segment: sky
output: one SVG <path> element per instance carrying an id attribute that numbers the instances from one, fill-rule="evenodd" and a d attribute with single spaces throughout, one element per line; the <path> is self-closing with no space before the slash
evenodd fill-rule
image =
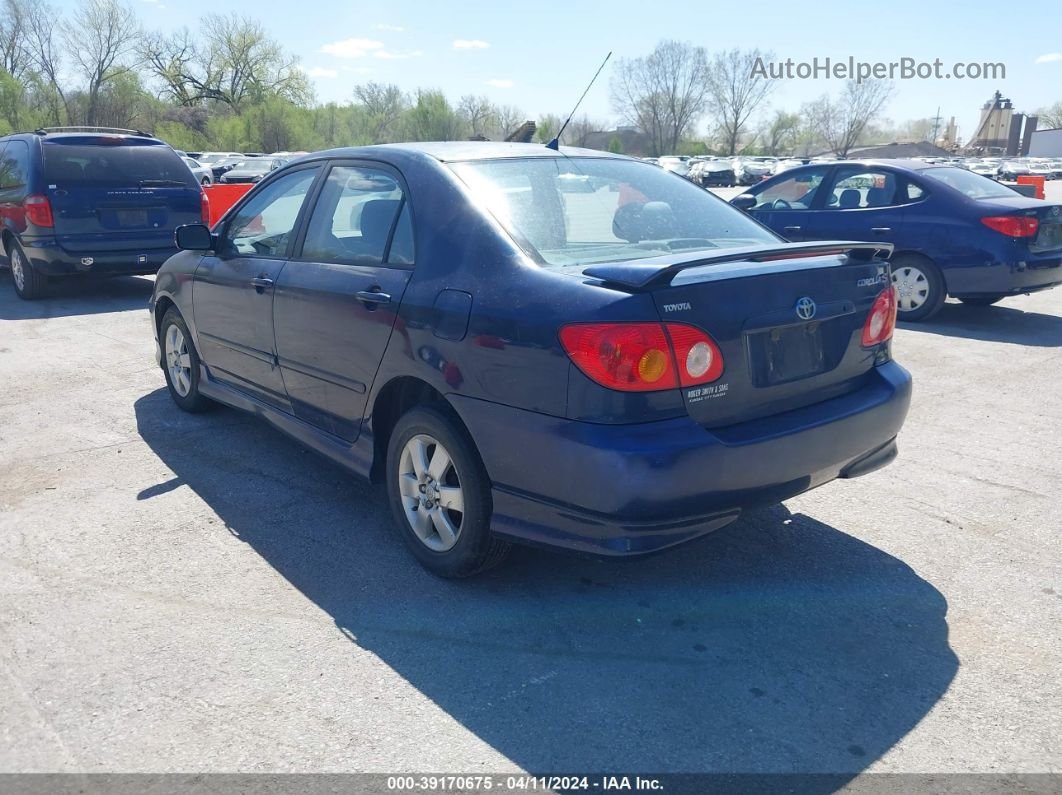
<path id="1" fill-rule="evenodd" d="M 409 92 L 418 88 L 441 88 L 452 101 L 471 93 L 520 108 L 532 119 L 546 113 L 567 114 L 609 50 L 614 56 L 578 111 L 595 119 L 619 121 L 610 101 L 609 80 L 616 60 L 647 55 L 661 39 L 675 39 L 714 50 L 732 47 L 773 51 L 776 61 L 810 62 L 814 58 L 888 63 L 906 57 L 922 63 L 941 59 L 945 73 L 956 63 L 1004 63 L 1006 79 L 899 79 L 883 115 L 897 123 L 916 118 L 955 116 L 964 141 L 975 129 L 981 107 L 997 89 L 1012 99 L 1017 110 L 1029 111 L 1062 100 L 1062 3 L 1026 0 L 1014 14 L 998 3 L 933 3 L 922 0 L 891 0 L 887 3 L 809 2 L 802 11 L 794 3 L 675 2 L 671 0 L 546 3 L 470 2 L 310 0 L 301 6 L 288 0 L 130 0 L 146 28 L 170 30 L 186 26 L 194 30 L 202 14 L 233 11 L 260 19 L 268 31 L 298 57 L 315 85 L 318 101 L 351 101 L 353 85 L 369 80 L 396 84 Z M 770 107 L 796 111 L 803 102 L 842 88 L 840 79 L 780 80 L 770 96 Z M 58 0 L 61 7 L 72 7 L 74 0 Z"/>

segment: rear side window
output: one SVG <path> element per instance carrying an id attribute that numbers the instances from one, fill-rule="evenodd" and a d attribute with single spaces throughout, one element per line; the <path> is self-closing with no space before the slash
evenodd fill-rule
<path id="1" fill-rule="evenodd" d="M 13 140 L 6 143 L 0 156 L 0 190 L 7 190 L 24 186 L 27 182 L 30 166 L 29 162 L 30 152 L 28 144 L 22 141 Z"/>
<path id="2" fill-rule="evenodd" d="M 395 221 L 403 203 L 403 191 L 395 178 L 386 172 L 364 167 L 336 166 L 329 173 L 309 222 L 303 249 L 303 259 L 369 266 L 382 265 Z M 401 255 L 409 258 L 411 265 L 412 247 Z"/>
<path id="3" fill-rule="evenodd" d="M 197 181 L 177 154 L 168 147 L 160 145 L 114 145 L 68 144 L 56 142 L 44 142 L 44 174 L 48 183 L 59 185 L 94 185 L 136 187 L 165 187 L 186 186 L 198 189 Z"/>

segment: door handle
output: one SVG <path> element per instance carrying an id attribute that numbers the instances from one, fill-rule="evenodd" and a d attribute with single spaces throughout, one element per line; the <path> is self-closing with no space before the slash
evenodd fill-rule
<path id="1" fill-rule="evenodd" d="M 871 231 L 875 233 L 887 233 L 893 231 L 888 227 L 874 227 Z"/>
<path id="2" fill-rule="evenodd" d="M 274 280 L 267 277 L 256 277 L 251 280 L 251 284 L 254 286 L 257 292 L 261 293 L 266 289 L 272 288 L 274 285 Z"/>
<path id="3" fill-rule="evenodd" d="M 783 231 L 790 232 L 795 232 L 801 230 L 801 226 L 785 226 Z"/>
<path id="4" fill-rule="evenodd" d="M 390 303 L 391 299 L 390 295 L 382 292 L 369 290 L 371 291 L 360 291 L 355 294 L 358 300 L 370 306 L 385 304 Z"/>

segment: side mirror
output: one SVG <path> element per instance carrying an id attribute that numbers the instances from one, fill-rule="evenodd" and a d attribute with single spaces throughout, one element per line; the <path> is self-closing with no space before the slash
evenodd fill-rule
<path id="1" fill-rule="evenodd" d="M 732 199 L 730 203 L 734 206 L 748 213 L 756 204 L 757 202 L 756 196 L 746 193 L 737 196 Z"/>
<path id="2" fill-rule="evenodd" d="M 175 234 L 175 241 L 178 248 L 182 250 L 193 251 L 213 251 L 217 241 L 207 226 L 203 224 L 188 224 L 177 227 Z"/>

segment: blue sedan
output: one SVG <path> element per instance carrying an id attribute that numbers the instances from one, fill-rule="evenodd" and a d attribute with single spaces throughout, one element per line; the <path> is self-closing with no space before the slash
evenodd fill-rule
<path id="1" fill-rule="evenodd" d="M 953 166 L 898 160 L 890 161 L 847 161 L 803 166 L 786 171 L 735 197 L 731 202 L 789 240 L 839 239 L 877 241 L 893 245 L 892 270 L 898 293 L 900 320 L 926 320 L 938 311 L 949 294 L 968 304 L 986 306 L 1008 296 L 1046 289 L 1062 283 L 1062 206 L 1023 196 L 990 179 Z"/>
<path id="2" fill-rule="evenodd" d="M 212 228 L 192 224 L 177 229 L 179 252 L 158 273 L 151 304 L 158 355 L 172 400 L 184 411 L 202 411 L 217 402 L 252 413 L 349 470 L 386 484 L 397 531 L 423 566 L 442 577 L 468 576 L 499 562 L 513 540 L 617 557 L 660 550 L 720 528 L 751 507 L 780 501 L 832 480 L 862 475 L 891 462 L 910 400 L 911 378 L 890 356 L 896 297 L 877 243 L 789 243 L 692 183 L 646 163 L 596 152 L 519 144 L 449 143 L 334 150 L 305 157 L 270 174 Z"/>

